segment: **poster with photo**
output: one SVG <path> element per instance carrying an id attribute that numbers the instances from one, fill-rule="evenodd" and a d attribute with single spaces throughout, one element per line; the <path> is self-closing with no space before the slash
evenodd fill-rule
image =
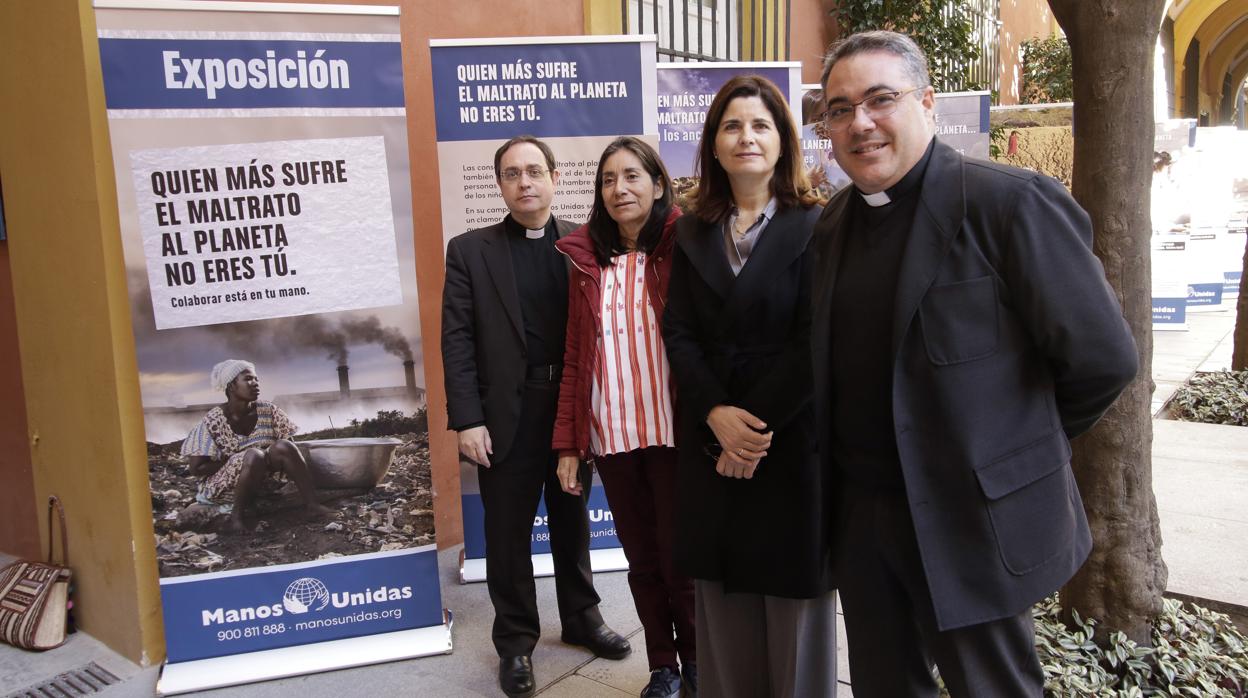
<path id="1" fill-rule="evenodd" d="M 494 155 L 499 146 L 516 135 L 529 134 L 544 140 L 554 151 L 559 176 L 551 211 L 558 218 L 583 224 L 592 206 L 597 162 L 603 150 L 615 137 L 632 134 L 658 146 L 655 101 L 655 45 L 653 36 L 592 36 L 430 40 L 444 244 L 458 234 L 497 223 L 508 214 L 494 172 Z M 484 514 L 476 465 L 461 457 L 461 500 L 465 540 L 460 572 L 461 582 L 485 580 Z M 602 484 L 595 474 L 589 498 L 591 564 L 596 571 L 625 569 L 627 565 L 615 531 L 612 514 Z M 535 516 L 531 541 L 535 576 L 554 574 L 544 503 Z"/>
<path id="2" fill-rule="evenodd" d="M 1228 300 L 1237 298 L 1245 248 L 1245 230 L 1248 225 L 1248 180 L 1243 164 L 1248 156 L 1248 132 L 1227 126 L 1196 128 L 1195 157 L 1198 166 L 1194 168 L 1191 223 L 1193 236 L 1205 242 L 1199 281 L 1203 284 L 1204 297 L 1199 310 L 1224 309 L 1235 305 Z M 1222 287 L 1215 292 L 1214 288 L 1220 281 Z"/>
<path id="3" fill-rule="evenodd" d="M 173 693 L 450 650 L 450 635 L 439 593 L 414 250 L 398 8 L 334 6 L 98 0 L 96 17 L 145 426 L 168 663 L 158 690 Z"/>
<path id="4" fill-rule="evenodd" d="M 1152 321 L 1154 331 L 1183 331 L 1187 329 L 1188 284 L 1191 268 L 1189 249 L 1192 214 L 1191 187 L 1194 181 L 1196 119 L 1174 119 L 1155 123 L 1153 163 L 1153 177 L 1150 196 L 1152 230 L 1151 259 Z"/>
<path id="5" fill-rule="evenodd" d="M 1184 331 L 1188 329 L 1187 321 L 1188 287 L 1184 280 L 1187 276 L 1190 258 L 1187 253 L 1188 237 L 1185 233 L 1155 233 L 1151 239 L 1151 257 L 1152 281 L 1151 285 L 1152 325 L 1154 331 Z"/>

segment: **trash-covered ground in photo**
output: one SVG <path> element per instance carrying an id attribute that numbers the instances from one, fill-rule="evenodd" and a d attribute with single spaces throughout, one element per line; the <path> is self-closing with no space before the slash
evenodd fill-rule
<path id="1" fill-rule="evenodd" d="M 257 500 L 246 520 L 254 531 L 235 534 L 219 532 L 224 516 L 194 501 L 200 479 L 190 474 L 186 457 L 178 455 L 180 443 L 148 444 L 149 471 L 158 564 L 161 578 L 291 563 L 427 545 L 434 542 L 434 517 L 427 432 L 392 435 L 404 442 L 394 452 L 388 472 L 375 488 L 368 490 L 317 490 L 320 501 L 336 511 L 330 516 L 314 520 L 308 518 L 292 482 Z"/>

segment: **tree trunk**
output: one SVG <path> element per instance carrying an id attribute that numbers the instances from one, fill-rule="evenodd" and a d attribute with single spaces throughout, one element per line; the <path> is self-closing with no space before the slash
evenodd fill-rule
<path id="1" fill-rule="evenodd" d="M 1242 265 L 1243 271 L 1240 278 L 1236 320 L 1233 343 L 1232 370 L 1239 371 L 1248 370 L 1248 286 L 1244 280 L 1248 275 L 1248 239 L 1246 239 L 1245 252 Z"/>
<path id="2" fill-rule="evenodd" d="M 1111 632 L 1121 631 L 1139 644 L 1151 645 L 1151 620 L 1160 614 L 1168 574 L 1161 556 L 1161 534 L 1152 483 L 1152 353 L 1150 247 L 1150 200 L 1153 140 L 1153 55 L 1165 0 L 1050 0 L 1050 6 L 1068 38 L 1072 51 L 1074 91 L 1074 148 L 1073 195 L 1092 217 L 1095 252 L 1101 260 L 1137 343 L 1141 371 L 1104 418 L 1089 432 L 1074 442 L 1072 463 L 1092 530 L 1094 548 L 1087 562 L 1062 590 L 1062 605 L 1068 617 L 1072 610 L 1100 621 L 1098 637 L 1103 643 Z"/>

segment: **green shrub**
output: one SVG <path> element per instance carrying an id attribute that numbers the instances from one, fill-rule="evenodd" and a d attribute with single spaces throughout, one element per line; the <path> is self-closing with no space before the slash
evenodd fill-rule
<path id="1" fill-rule="evenodd" d="M 1073 100 L 1073 70 L 1070 48 L 1066 39 L 1062 37 L 1026 39 L 1022 44 L 1023 77 L 1022 104 L 1065 102 Z"/>
<path id="2" fill-rule="evenodd" d="M 839 0 L 829 12 L 836 23 L 841 37 L 867 30 L 885 29 L 908 34 L 928 56 L 931 85 L 939 92 L 979 89 L 971 80 L 971 68 L 981 53 L 973 20 L 975 11 L 971 3 L 965 0 Z"/>
<path id="3" fill-rule="evenodd" d="M 1197 374 L 1186 384 L 1178 390 L 1169 405 L 1172 414 L 1179 420 L 1239 426 L 1248 426 L 1248 370 L 1235 372 L 1225 371 Z"/>
<path id="4" fill-rule="evenodd" d="M 1032 608 L 1036 624 L 1036 643 L 1045 675 L 1045 693 L 1049 696 L 1114 696 L 1120 698 L 1155 696 L 1222 696 L 1240 698 L 1248 694 L 1248 642 L 1225 615 L 1193 605 L 1186 609 L 1178 600 L 1164 599 L 1164 613 L 1155 621 L 1152 635 L 1153 647 L 1140 647 L 1119 632 L 1111 633 L 1104 648 L 1094 640 L 1097 621 L 1074 614 L 1075 628 L 1069 629 L 1062 621 L 1058 597 L 1054 595 Z"/>

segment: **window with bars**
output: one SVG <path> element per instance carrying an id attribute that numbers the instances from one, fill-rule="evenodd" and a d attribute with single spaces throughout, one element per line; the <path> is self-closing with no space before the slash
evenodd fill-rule
<path id="1" fill-rule="evenodd" d="M 972 66 L 970 80 L 975 86 L 995 92 L 999 91 L 1000 72 L 999 35 L 1001 24 L 999 17 L 1000 0 L 972 0 L 972 8 L 971 15 L 973 30 L 981 49 L 979 58 Z"/>
<path id="2" fill-rule="evenodd" d="M 960 4 L 971 24 L 973 40 L 979 49 L 979 57 L 962 65 L 968 68 L 965 80 L 961 84 L 949 86 L 950 91 L 977 89 L 998 91 L 1000 77 L 999 58 L 999 0 L 965 0 Z M 956 9 L 948 4 L 942 12 L 948 19 Z"/>
<path id="3" fill-rule="evenodd" d="M 789 0 L 621 0 L 621 26 L 625 34 L 656 34 L 660 61 L 788 60 Z"/>

